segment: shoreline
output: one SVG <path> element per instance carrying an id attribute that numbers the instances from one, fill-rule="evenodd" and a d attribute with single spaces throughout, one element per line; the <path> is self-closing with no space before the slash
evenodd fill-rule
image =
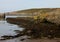
<path id="1" fill-rule="evenodd" d="M 28 39 L 24 38 L 26 39 L 22 41 L 20 40 L 25 37 L 19 37 L 17 38 L 7 40 L 3 40 L 1 41 L 0 39 L 0 42 L 8 42 L 6 41 L 11 42 L 60 42 L 60 38 L 50 39 L 44 38 L 46 39 L 41 38 L 43 39 Z"/>

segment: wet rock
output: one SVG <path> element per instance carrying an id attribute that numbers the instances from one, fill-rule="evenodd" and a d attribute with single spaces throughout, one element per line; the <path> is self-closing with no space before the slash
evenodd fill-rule
<path id="1" fill-rule="evenodd" d="M 10 39 L 15 38 L 13 36 L 9 35 L 0 36 L 3 38 L 6 39 Z"/>
<path id="2" fill-rule="evenodd" d="M 5 39 L 0 39 L 1 40 L 7 40 Z"/>
<path id="3" fill-rule="evenodd" d="M 26 39 L 22 39 L 19 41 L 24 41 Z"/>

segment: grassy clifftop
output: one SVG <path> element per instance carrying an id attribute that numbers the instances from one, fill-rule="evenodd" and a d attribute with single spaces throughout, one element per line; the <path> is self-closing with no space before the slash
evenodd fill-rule
<path id="1" fill-rule="evenodd" d="M 37 16 L 38 16 L 43 19 L 45 18 L 50 21 L 57 23 L 60 23 L 60 8 L 34 8 L 32 9 L 20 10 L 8 13 L 11 14 L 16 15 L 17 14 L 21 16 L 21 15 L 25 15 L 30 16 L 28 15 L 33 16 L 34 16 L 35 19 Z"/>
<path id="2" fill-rule="evenodd" d="M 59 8 L 32 8 L 34 9 L 29 9 L 23 10 L 15 11 L 15 13 L 30 13 L 41 12 L 50 12 L 55 10 Z"/>

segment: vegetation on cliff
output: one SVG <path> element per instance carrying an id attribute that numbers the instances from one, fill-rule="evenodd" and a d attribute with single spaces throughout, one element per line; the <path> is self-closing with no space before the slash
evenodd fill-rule
<path id="1" fill-rule="evenodd" d="M 20 27 L 26 28 L 22 31 L 23 36 L 24 35 L 31 36 L 31 38 L 38 38 L 47 37 L 51 39 L 52 38 L 56 38 L 54 37 L 59 38 L 60 38 L 60 9 L 58 8 L 59 9 L 55 8 L 51 9 L 53 8 L 47 8 L 45 9 L 30 9 L 26 10 L 18 11 L 15 13 L 23 14 L 29 16 L 27 15 L 32 14 L 31 17 L 22 17 L 12 18 L 8 18 L 7 19 L 6 18 L 7 22 L 18 25 Z M 21 33 L 21 32 L 20 31 L 20 33 Z"/>
<path id="2" fill-rule="evenodd" d="M 34 18 L 34 17 L 40 16 L 41 18 L 45 18 L 50 21 L 56 23 L 60 24 L 60 8 L 34 8 L 30 9 L 22 10 L 12 12 L 8 14 L 9 16 L 9 14 L 14 15 L 26 16 L 30 16 Z M 36 19 L 37 18 L 35 18 L 35 19 Z M 57 21 L 58 21 L 58 22 L 57 23 Z"/>
<path id="3" fill-rule="evenodd" d="M 16 24 L 21 27 L 26 28 L 22 31 L 23 35 L 31 36 L 31 38 L 40 38 L 45 37 L 52 38 L 57 37 L 55 38 L 60 38 L 60 29 L 59 25 L 56 25 L 56 23 L 51 22 L 44 18 L 42 21 L 39 17 L 35 20 L 36 19 L 28 19 L 24 18 L 26 19 L 22 18 L 9 18 L 8 17 L 7 22 L 14 24 Z"/>

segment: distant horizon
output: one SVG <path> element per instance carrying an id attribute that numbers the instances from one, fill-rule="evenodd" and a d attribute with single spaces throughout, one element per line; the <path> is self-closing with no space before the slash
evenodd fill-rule
<path id="1" fill-rule="evenodd" d="M 1 13 L 5 13 L 12 12 L 24 10 L 31 9 L 39 9 L 46 8 L 48 7 L 44 7 L 40 8 L 32 8 L 22 9 L 10 11 L 4 12 L 0 12 Z M 54 6 L 54 8 L 55 8 L 55 7 Z"/>
<path id="2" fill-rule="evenodd" d="M 60 8 L 60 0 L 0 0 L 0 13 L 9 12 L 15 11 L 28 9 L 35 8 Z"/>

